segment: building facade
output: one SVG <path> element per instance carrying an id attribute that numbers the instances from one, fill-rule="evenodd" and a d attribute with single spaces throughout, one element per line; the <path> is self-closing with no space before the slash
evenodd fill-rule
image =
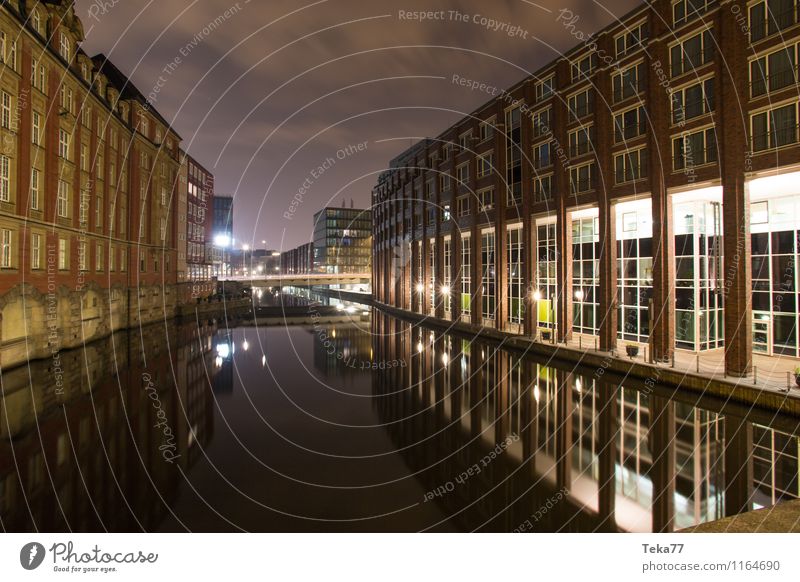
<path id="1" fill-rule="evenodd" d="M 282 252 L 280 257 L 281 263 L 280 268 L 281 274 L 308 274 L 314 272 L 314 243 L 310 242 L 290 250 Z"/>
<path id="2" fill-rule="evenodd" d="M 61 348 L 73 347 L 114 330 L 171 316 L 176 305 L 177 258 L 175 214 L 169 212 L 179 167 L 179 137 L 122 72 L 102 55 L 91 58 L 80 49 L 84 29 L 70 1 L 35 2 L 9 1 L 0 5 L 0 284 L 0 361 L 7 366 L 58 353 Z"/>
<path id="3" fill-rule="evenodd" d="M 214 177 L 193 158 L 187 154 L 182 153 L 181 175 L 186 177 L 186 209 L 185 232 L 185 245 L 186 249 L 185 260 L 187 281 L 191 297 L 198 298 L 206 297 L 214 292 L 216 285 L 213 279 L 213 209 L 214 191 Z"/>
<path id="4" fill-rule="evenodd" d="M 635 10 L 498 96 L 435 138 L 418 143 L 394 160 L 373 191 L 375 264 L 373 286 L 377 301 L 407 310 L 533 336 L 545 331 L 564 341 L 576 333 L 596 336 L 600 349 L 613 349 L 619 340 L 650 343 L 655 360 L 668 360 L 675 349 L 695 351 L 724 350 L 727 374 L 744 375 L 751 371 L 753 352 L 799 357 L 797 256 L 800 227 L 800 154 L 798 124 L 797 54 L 800 31 L 797 4 L 786 0 L 699 2 L 656 0 Z M 574 34 L 579 20 L 561 11 L 555 24 Z"/>
<path id="5" fill-rule="evenodd" d="M 340 273 L 364 273 L 369 272 L 371 264 L 372 211 L 364 209 L 329 207 L 320 211 L 314 215 L 314 272 L 335 274 Z"/>

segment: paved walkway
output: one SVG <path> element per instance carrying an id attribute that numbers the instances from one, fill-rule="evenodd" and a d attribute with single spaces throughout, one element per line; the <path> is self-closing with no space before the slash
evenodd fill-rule
<path id="1" fill-rule="evenodd" d="M 784 502 L 768 508 L 752 511 L 710 522 L 682 530 L 679 533 L 766 533 L 800 533 L 800 501 L 794 500 Z"/>
<path id="2" fill-rule="evenodd" d="M 712 379 L 725 381 L 734 384 L 742 384 L 785 394 L 789 389 L 792 396 L 800 396 L 800 391 L 797 387 L 793 375 L 794 369 L 800 365 L 800 360 L 784 356 L 769 356 L 753 354 L 753 372 L 745 377 L 725 376 L 724 351 L 719 349 L 700 354 L 681 350 L 675 350 L 674 369 Z M 573 337 L 566 345 L 572 348 L 577 348 L 591 353 L 608 354 L 595 349 L 600 339 L 595 336 L 573 334 Z M 639 355 L 633 358 L 634 362 L 649 363 L 649 347 L 641 344 Z M 618 358 L 629 359 L 625 352 L 626 342 L 618 341 L 616 353 Z M 673 368 L 673 363 L 658 363 L 658 367 Z"/>

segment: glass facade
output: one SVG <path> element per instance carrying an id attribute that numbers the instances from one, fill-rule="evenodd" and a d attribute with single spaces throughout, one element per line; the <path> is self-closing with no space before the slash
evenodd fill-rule
<path id="1" fill-rule="evenodd" d="M 598 260 L 599 222 L 597 216 L 587 216 L 572 220 L 573 274 L 573 330 L 579 333 L 596 335 L 599 328 L 598 305 L 599 299 Z"/>
<path id="2" fill-rule="evenodd" d="M 722 235 L 721 206 L 719 202 L 703 200 L 675 203 L 673 211 L 675 242 L 675 261 L 676 347 L 696 351 L 703 351 L 722 347 L 724 343 L 722 280 Z"/>
<path id="3" fill-rule="evenodd" d="M 346 208 L 327 208 L 314 215 L 314 263 L 315 271 L 321 273 L 364 273 L 369 271 L 371 264 L 371 253 L 372 218 L 370 210 Z"/>
<path id="4" fill-rule="evenodd" d="M 452 252 L 452 240 L 448 235 L 443 242 L 443 281 L 442 298 L 444 305 L 444 310 L 448 318 L 450 316 L 452 291 L 451 286 Z"/>
<path id="5" fill-rule="evenodd" d="M 492 320 L 495 318 L 496 296 L 496 279 L 495 256 L 496 247 L 495 242 L 495 231 L 486 231 L 481 234 L 481 262 L 482 284 L 482 318 L 486 320 Z"/>
<path id="6" fill-rule="evenodd" d="M 643 343 L 648 341 L 650 326 L 650 304 L 653 292 L 652 281 L 653 270 L 652 215 L 649 200 L 645 201 L 618 205 L 616 210 L 618 307 L 618 337 L 624 340 Z"/>
<path id="7" fill-rule="evenodd" d="M 555 328 L 555 301 L 558 293 L 557 278 L 557 259 L 556 226 L 555 221 L 548 224 L 537 224 L 537 251 L 536 284 L 534 295 L 536 302 L 536 327 L 551 329 Z"/>
<path id="8" fill-rule="evenodd" d="M 522 241 L 523 234 L 522 225 L 517 225 L 507 230 L 507 290 L 508 312 L 508 322 L 521 325 L 524 311 L 524 281 L 522 269 L 523 246 Z"/>
<path id="9" fill-rule="evenodd" d="M 461 267 L 460 272 L 461 288 L 460 292 L 461 302 L 461 310 L 462 316 L 470 316 L 471 312 L 471 244 L 471 237 L 467 235 L 461 237 Z"/>
<path id="10" fill-rule="evenodd" d="M 796 268 L 798 264 L 800 245 L 800 196 L 789 196 L 751 203 L 751 234 L 753 309 L 753 351 L 769 354 L 780 354 L 798 357 L 797 311 L 798 303 L 798 289 Z"/>

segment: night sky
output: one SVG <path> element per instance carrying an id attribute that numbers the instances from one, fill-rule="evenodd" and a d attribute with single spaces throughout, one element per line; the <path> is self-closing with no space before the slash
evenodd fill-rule
<path id="1" fill-rule="evenodd" d="M 312 214 L 325 205 L 367 206 L 378 174 L 387 167 L 389 160 L 419 138 L 434 136 L 490 98 L 488 94 L 452 83 L 454 75 L 505 89 L 579 43 L 570 30 L 591 34 L 640 4 L 632 0 L 551 2 L 467 0 L 443 2 L 364 0 L 239 0 L 77 0 L 76 4 L 86 32 L 85 51 L 91 55 L 103 52 L 130 77 L 183 138 L 183 147 L 216 176 L 216 192 L 235 195 L 234 231 L 238 243 L 286 250 L 312 239 Z M 308 191 L 289 220 L 284 216 L 304 181 Z M 436 11 L 436 20 L 418 22 L 407 14 L 419 10 Z M 568 31 L 559 20 L 562 8 L 572 12 L 572 28 Z M 494 31 L 485 26 L 488 19 L 498 22 Z"/>

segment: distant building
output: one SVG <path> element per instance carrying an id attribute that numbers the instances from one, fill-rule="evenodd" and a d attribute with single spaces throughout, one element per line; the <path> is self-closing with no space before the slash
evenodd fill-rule
<path id="1" fill-rule="evenodd" d="M 311 273 L 314 269 L 314 243 L 310 242 L 280 254 L 280 270 L 282 274 L 306 274 Z"/>
<path id="2" fill-rule="evenodd" d="M 327 207 L 314 215 L 314 271 L 320 273 L 369 273 L 371 264 L 372 215 L 370 210 L 364 209 Z"/>
<path id="3" fill-rule="evenodd" d="M 214 176 L 192 158 L 187 155 L 188 165 L 187 251 L 188 276 L 192 282 L 208 282 L 212 277 L 210 244 L 212 237 L 212 213 L 208 210 L 213 206 L 214 194 Z"/>
<path id="4" fill-rule="evenodd" d="M 178 260 L 178 278 L 181 285 L 181 295 L 183 300 L 209 296 L 215 288 L 213 280 L 213 261 L 214 253 L 212 244 L 213 214 L 210 210 L 213 206 L 214 190 L 214 177 L 195 160 L 185 152 L 181 152 L 181 168 L 179 176 L 179 187 L 178 210 L 179 215 Z"/>
<path id="5" fill-rule="evenodd" d="M 254 249 L 249 256 L 249 264 L 248 268 L 252 269 L 253 275 L 275 275 L 280 272 L 281 264 L 281 252 L 270 249 Z"/>

